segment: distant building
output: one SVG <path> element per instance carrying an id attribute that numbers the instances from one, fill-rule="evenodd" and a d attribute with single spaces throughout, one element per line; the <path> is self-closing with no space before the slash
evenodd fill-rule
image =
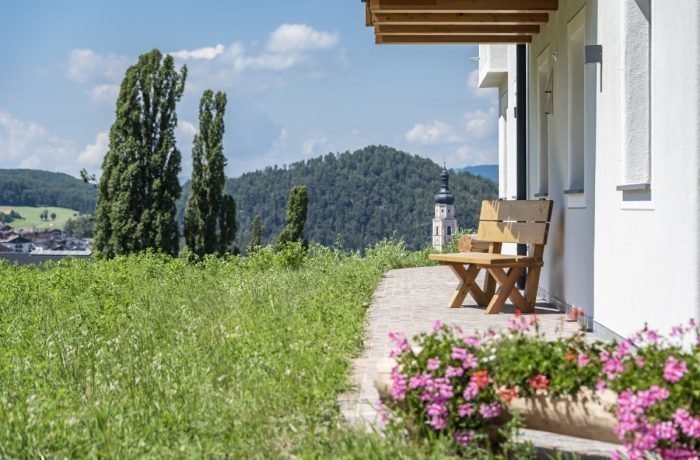
<path id="1" fill-rule="evenodd" d="M 0 242 L 4 246 L 10 248 L 13 252 L 20 253 L 28 253 L 33 250 L 33 246 L 32 241 L 20 235 L 16 235 L 6 240 Z"/>
<path id="2" fill-rule="evenodd" d="M 449 175 L 445 167 L 441 175 L 441 187 L 439 192 L 435 196 L 435 213 L 433 219 L 433 247 L 437 250 L 441 250 L 450 245 L 457 230 L 457 222 L 455 216 L 455 198 L 449 189 Z"/>

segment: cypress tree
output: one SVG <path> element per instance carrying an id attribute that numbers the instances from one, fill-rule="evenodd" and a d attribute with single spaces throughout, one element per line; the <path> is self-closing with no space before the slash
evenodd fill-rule
<path id="1" fill-rule="evenodd" d="M 248 249 L 249 254 L 253 252 L 258 248 L 262 246 L 263 233 L 264 229 L 259 215 L 256 215 L 252 222 L 252 228 L 251 232 L 252 236 Z"/>
<path id="2" fill-rule="evenodd" d="M 185 241 L 190 250 L 197 256 L 201 257 L 207 254 L 223 254 L 229 251 L 237 229 L 235 214 L 235 202 L 231 196 L 224 194 L 226 158 L 223 153 L 224 117 L 227 100 L 225 94 L 221 92 L 214 93 L 210 90 L 206 90 L 201 98 L 199 113 L 199 133 L 195 135 L 192 155 L 193 173 L 191 184 L 192 192 L 188 200 L 185 212 L 184 225 Z"/>
<path id="3" fill-rule="evenodd" d="M 293 242 L 299 242 L 306 246 L 306 241 L 304 237 L 304 228 L 308 211 L 308 196 L 306 186 L 296 186 L 290 191 L 287 214 L 286 224 L 278 238 L 278 248 L 283 246 L 288 243 Z"/>
<path id="4" fill-rule="evenodd" d="M 139 57 L 138 62 L 127 70 L 121 85 L 116 108 L 116 119 L 110 130 L 110 145 L 102 166 L 102 174 L 98 186 L 98 200 L 96 212 L 95 248 L 99 256 L 107 258 L 153 248 L 174 256 L 178 253 L 179 235 L 176 219 L 176 202 L 182 192 L 178 177 L 181 167 L 181 155 L 176 146 L 174 131 L 177 124 L 176 105 L 183 94 L 187 72 L 186 66 L 177 71 L 172 57 L 154 50 Z"/>

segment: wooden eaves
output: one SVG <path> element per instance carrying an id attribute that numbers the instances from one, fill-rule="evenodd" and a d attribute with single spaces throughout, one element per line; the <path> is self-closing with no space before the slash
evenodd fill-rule
<path id="1" fill-rule="evenodd" d="M 374 26 L 376 44 L 446 44 L 511 43 L 522 44 L 531 42 L 533 36 L 539 33 L 540 25 L 548 21 L 548 14 L 558 9 L 558 0 L 361 0 L 365 3 L 366 13 L 366 26 Z"/>

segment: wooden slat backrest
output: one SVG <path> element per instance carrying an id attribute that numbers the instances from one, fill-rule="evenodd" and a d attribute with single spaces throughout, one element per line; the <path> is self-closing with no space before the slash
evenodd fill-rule
<path id="1" fill-rule="evenodd" d="M 494 243 L 517 243 L 535 245 L 542 245 L 546 244 L 552 209 L 552 200 L 518 200 L 516 201 L 483 201 L 477 239 L 482 241 Z"/>
<path id="2" fill-rule="evenodd" d="M 552 200 L 483 200 L 481 210 L 480 221 L 507 221 L 530 222 L 549 222 L 551 218 L 552 204 Z"/>

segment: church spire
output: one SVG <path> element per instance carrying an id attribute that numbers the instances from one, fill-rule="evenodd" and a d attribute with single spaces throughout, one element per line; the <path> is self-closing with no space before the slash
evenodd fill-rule
<path id="1" fill-rule="evenodd" d="M 435 195 L 435 204 L 446 204 L 453 205 L 455 201 L 454 197 L 449 189 L 449 174 L 445 166 L 441 174 L 441 185 L 439 193 Z"/>

